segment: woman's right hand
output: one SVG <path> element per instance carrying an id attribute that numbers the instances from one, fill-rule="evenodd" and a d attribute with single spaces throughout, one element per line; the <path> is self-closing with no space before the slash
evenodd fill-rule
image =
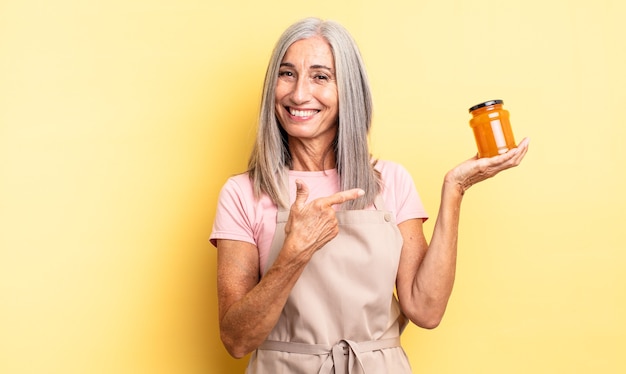
<path id="1" fill-rule="evenodd" d="M 339 192 L 327 197 L 319 198 L 307 203 L 309 192 L 308 187 L 300 180 L 296 180 L 296 197 L 291 209 L 285 228 L 286 237 L 284 250 L 287 249 L 296 251 L 293 255 L 302 255 L 310 257 L 318 250 L 331 240 L 336 237 L 339 231 L 338 224 L 333 206 L 348 201 L 356 199 L 364 195 L 364 191 L 358 188 Z"/>

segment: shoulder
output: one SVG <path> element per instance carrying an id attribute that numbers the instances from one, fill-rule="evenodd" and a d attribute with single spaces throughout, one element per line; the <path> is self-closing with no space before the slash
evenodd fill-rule
<path id="1" fill-rule="evenodd" d="M 241 213 L 250 216 L 257 214 L 261 210 L 272 209 L 276 210 L 276 205 L 270 197 L 262 191 L 258 197 L 254 190 L 254 184 L 247 172 L 229 177 L 221 189 L 218 201 L 218 207 L 236 209 Z"/>
<path id="2" fill-rule="evenodd" d="M 386 160 L 378 160 L 375 165 L 375 169 L 380 172 L 383 185 L 396 184 L 403 184 L 408 182 L 412 182 L 412 178 L 410 174 L 406 168 L 402 165 L 398 163 L 392 161 Z"/>
<path id="3" fill-rule="evenodd" d="M 235 175 L 229 177 L 224 184 L 221 191 L 221 194 L 233 194 L 243 196 L 241 197 L 253 195 L 253 185 L 248 173 L 239 174 Z"/>
<path id="4" fill-rule="evenodd" d="M 252 182 L 249 177 L 248 173 L 233 175 L 227 179 L 220 191 L 218 201 L 218 208 L 225 210 L 232 210 L 245 211 L 251 209 L 255 202 L 255 196 Z"/>
<path id="5" fill-rule="evenodd" d="M 250 176 L 248 172 L 243 173 L 230 176 L 227 180 L 224 187 L 229 186 L 233 187 L 236 186 L 245 189 L 252 189 L 252 182 Z"/>
<path id="6" fill-rule="evenodd" d="M 402 174 L 408 174 L 407 169 L 402 165 L 396 162 L 388 160 L 380 159 L 375 161 L 374 168 L 383 174 L 389 175 Z"/>

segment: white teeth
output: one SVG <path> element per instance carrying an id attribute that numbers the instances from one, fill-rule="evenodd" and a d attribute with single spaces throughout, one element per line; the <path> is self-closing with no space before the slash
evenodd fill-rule
<path id="1" fill-rule="evenodd" d="M 290 111 L 291 115 L 299 117 L 306 117 L 314 115 L 317 111 L 313 110 L 299 110 L 291 109 L 290 107 Z"/>

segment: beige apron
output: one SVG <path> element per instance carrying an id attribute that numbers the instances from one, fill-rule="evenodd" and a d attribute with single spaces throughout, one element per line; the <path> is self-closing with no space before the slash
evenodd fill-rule
<path id="1" fill-rule="evenodd" d="M 398 374 L 411 373 L 409 362 L 400 344 L 400 334 L 407 322 L 394 295 L 394 290 L 402 243 L 402 238 L 392 213 L 384 210 L 380 195 L 375 202 L 376 210 L 361 210 L 337 211 L 337 217 L 340 227 L 338 236 L 315 253 L 292 290 L 278 322 L 264 343 L 252 354 L 246 373 L 251 374 L 309 374 L 313 373 L 332 374 L 350 373 L 355 374 Z M 280 252 L 285 236 L 285 225 L 290 211 L 279 210 L 277 216 L 277 227 L 265 269 L 269 268 Z"/>

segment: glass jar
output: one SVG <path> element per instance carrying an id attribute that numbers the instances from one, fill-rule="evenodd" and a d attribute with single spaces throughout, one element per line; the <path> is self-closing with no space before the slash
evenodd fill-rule
<path id="1" fill-rule="evenodd" d="M 472 106 L 469 110 L 473 118 L 469 122 L 473 131 L 478 150 L 478 154 L 479 158 L 496 156 L 505 153 L 509 150 L 516 147 L 516 145 L 509 120 L 509 112 L 503 108 L 503 100 L 491 100 Z"/>

